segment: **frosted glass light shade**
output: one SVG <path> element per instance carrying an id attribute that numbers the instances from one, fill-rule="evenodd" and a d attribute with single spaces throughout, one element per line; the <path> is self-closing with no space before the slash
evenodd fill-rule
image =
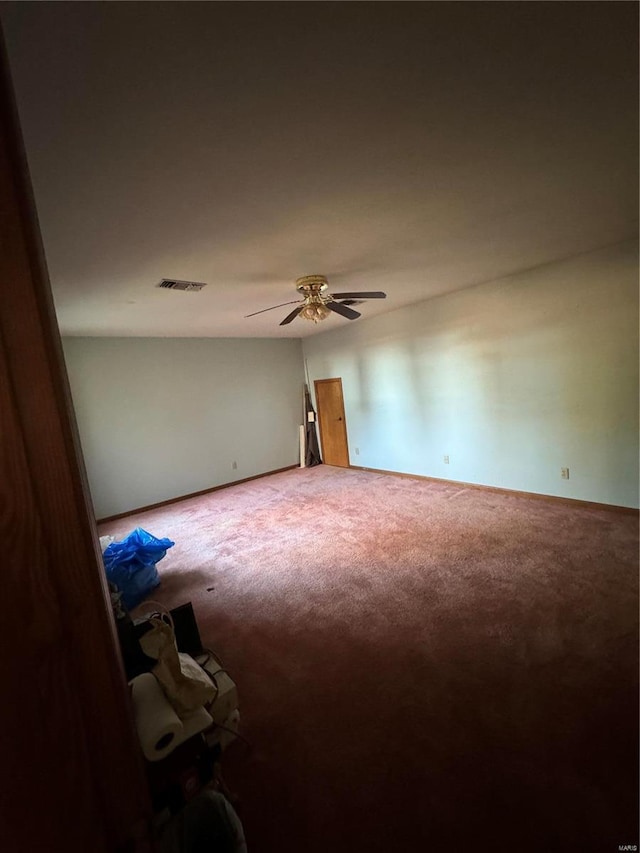
<path id="1" fill-rule="evenodd" d="M 313 321 L 315 324 L 327 318 L 331 312 L 323 303 L 310 303 L 303 308 L 299 316 L 305 319 Z"/>

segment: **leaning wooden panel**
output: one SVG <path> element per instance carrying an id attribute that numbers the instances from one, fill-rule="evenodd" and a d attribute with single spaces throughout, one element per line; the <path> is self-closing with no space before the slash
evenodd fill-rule
<path id="1" fill-rule="evenodd" d="M 3 55 L 0 79 L 0 424 L 2 447 L 0 458 L 0 578 L 3 606 L 3 634 L 0 655 L 0 748 L 2 756 L 2 778 L 0 782 L 0 849 L 15 852 L 44 850 L 109 851 L 126 847 L 136 835 L 144 835 L 149 806 L 97 543 L 97 538 L 70 400 L 48 280 Z"/>

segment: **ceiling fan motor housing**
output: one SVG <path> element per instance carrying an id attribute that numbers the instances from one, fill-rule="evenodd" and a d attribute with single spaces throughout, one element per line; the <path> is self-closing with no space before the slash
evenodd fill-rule
<path id="1" fill-rule="evenodd" d="M 322 275 L 308 275 L 296 279 L 296 287 L 297 291 L 306 297 L 314 296 L 318 296 L 325 293 L 328 289 L 328 282 L 326 277 Z"/>

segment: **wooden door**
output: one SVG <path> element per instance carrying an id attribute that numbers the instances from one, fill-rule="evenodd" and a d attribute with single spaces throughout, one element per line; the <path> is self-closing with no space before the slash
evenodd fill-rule
<path id="1" fill-rule="evenodd" d="M 3 762 L 0 783 L 0 849 L 14 853 L 49 851 L 108 853 L 119 850 L 147 850 L 148 797 L 108 595 L 48 281 L 0 34 L 0 581 L 2 596 L 0 659 L 0 753 Z"/>
<path id="2" fill-rule="evenodd" d="M 341 378 L 315 380 L 315 391 L 323 459 L 325 464 L 343 467 L 350 467 L 342 386 Z"/>

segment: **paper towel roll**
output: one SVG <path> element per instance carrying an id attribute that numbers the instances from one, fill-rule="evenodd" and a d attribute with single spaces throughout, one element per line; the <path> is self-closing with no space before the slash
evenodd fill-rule
<path id="1" fill-rule="evenodd" d="M 134 716 L 139 739 L 145 757 L 150 761 L 160 760 L 172 751 L 182 739 L 183 725 L 175 711 L 166 698 L 159 683 L 151 673 L 144 673 L 131 681 Z"/>

